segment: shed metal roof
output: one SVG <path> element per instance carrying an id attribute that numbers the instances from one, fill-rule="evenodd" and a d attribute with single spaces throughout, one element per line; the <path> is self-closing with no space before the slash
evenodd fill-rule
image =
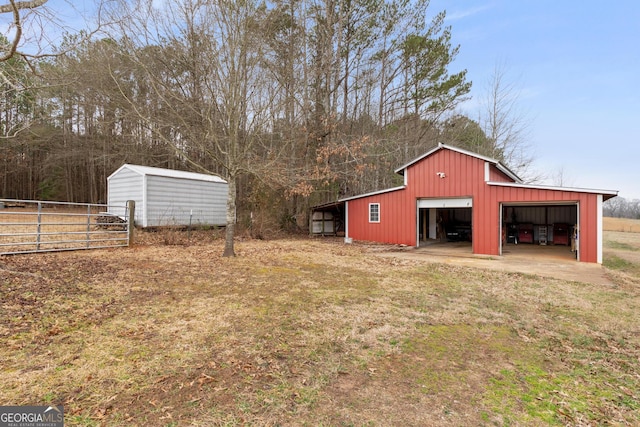
<path id="1" fill-rule="evenodd" d="M 223 183 L 227 183 L 225 180 L 218 176 L 214 175 L 183 171 L 138 165 L 128 164 L 124 164 L 108 177 L 110 178 L 117 174 L 121 170 L 126 168 L 142 176 L 148 175 L 192 180 Z"/>
<path id="2" fill-rule="evenodd" d="M 385 189 L 367 193 L 354 196 L 347 197 L 339 199 L 337 202 L 344 202 L 357 199 L 371 196 L 376 195 L 392 192 L 405 189 L 407 187 L 403 185 L 404 186 L 401 186 Z"/>
<path id="3" fill-rule="evenodd" d="M 618 191 L 616 190 L 595 189 L 575 187 L 566 187 L 546 185 L 517 183 L 501 182 L 494 182 L 490 181 L 486 184 L 493 186 L 514 187 L 519 188 L 538 189 L 543 190 L 587 193 L 603 195 L 605 201 L 618 195 Z"/>

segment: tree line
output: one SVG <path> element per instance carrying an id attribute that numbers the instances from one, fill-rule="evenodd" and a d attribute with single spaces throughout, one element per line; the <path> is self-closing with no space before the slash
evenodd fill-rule
<path id="1" fill-rule="evenodd" d="M 608 217 L 640 219 L 640 200 L 636 199 L 631 200 L 621 197 L 615 197 L 608 200 L 603 204 L 603 215 Z"/>
<path id="2" fill-rule="evenodd" d="M 309 206 L 399 184 L 392 171 L 442 141 L 488 155 L 517 168 L 528 163 L 514 157 L 514 130 L 503 123 L 509 107 L 499 98 L 508 94 L 498 80 L 484 122 L 455 114 L 456 106 L 467 98 L 471 87 L 464 70 L 452 70 L 459 47 L 451 45 L 451 28 L 445 25 L 445 12 L 431 13 L 428 0 L 313 0 L 233 1 L 221 0 L 119 1 L 101 11 L 110 18 L 100 37 L 67 36 L 54 55 L 30 59 L 17 54 L 0 63 L 0 190 L 3 198 L 105 202 L 107 176 L 125 163 L 216 173 L 229 182 L 228 220 L 232 235 L 236 217 L 241 225 L 282 229 L 306 227 Z"/>

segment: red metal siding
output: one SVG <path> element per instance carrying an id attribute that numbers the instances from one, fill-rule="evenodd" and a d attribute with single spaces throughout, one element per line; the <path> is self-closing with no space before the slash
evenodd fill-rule
<path id="1" fill-rule="evenodd" d="M 356 240 L 381 242 L 397 244 L 415 245 L 416 213 L 416 203 L 405 197 L 406 190 L 399 190 L 393 192 L 370 196 L 354 200 L 348 202 L 348 236 Z M 369 203 L 380 203 L 380 223 L 369 223 Z"/>
<path id="2" fill-rule="evenodd" d="M 498 255 L 500 250 L 500 203 L 579 203 L 580 220 L 580 261 L 597 262 L 597 194 L 557 190 L 488 185 L 485 181 L 485 160 L 446 149 L 442 149 L 405 169 L 407 184 L 406 189 L 355 199 L 348 202 L 348 237 L 359 240 L 411 245 L 416 245 L 417 200 L 424 198 L 445 198 L 458 197 L 473 198 L 472 214 L 473 252 L 480 254 Z M 369 203 L 380 203 L 380 223 L 369 223 Z M 489 176 L 491 180 L 500 182 L 511 181 L 491 164 Z M 444 178 L 440 178 L 439 173 L 444 173 Z"/>
<path id="3" fill-rule="evenodd" d="M 592 194 L 588 194 L 584 201 L 580 204 L 579 211 L 580 220 L 579 235 L 579 239 L 580 260 L 588 262 L 597 262 L 597 256 L 598 208 L 598 195 Z"/>
<path id="4" fill-rule="evenodd" d="M 461 197 L 467 197 L 471 196 L 479 183 L 484 183 L 484 161 L 449 150 L 441 150 L 408 168 L 408 184 L 407 189 L 411 197 L 416 198 Z M 446 176 L 440 179 L 437 173 L 443 172 Z"/>
<path id="5" fill-rule="evenodd" d="M 493 165 L 491 165 L 489 177 L 489 181 L 496 182 L 514 182 L 514 180 L 508 176 L 496 167 Z"/>
<path id="6" fill-rule="evenodd" d="M 408 185 L 406 189 L 357 199 L 348 202 L 348 236 L 356 240 L 375 241 L 397 244 L 416 245 L 417 199 L 424 198 L 473 197 L 475 193 L 487 189 L 484 180 L 484 161 L 473 157 L 449 150 L 441 150 L 406 169 Z M 369 223 L 368 212 L 369 203 L 380 203 L 380 223 Z M 476 208 L 474 211 L 472 222 L 476 224 Z M 444 172 L 445 178 L 439 178 L 438 172 Z"/>

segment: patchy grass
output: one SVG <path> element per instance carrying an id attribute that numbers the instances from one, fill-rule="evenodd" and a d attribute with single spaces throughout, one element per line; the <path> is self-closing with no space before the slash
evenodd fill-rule
<path id="1" fill-rule="evenodd" d="M 616 241 L 612 240 L 608 240 L 608 247 L 612 249 L 616 249 L 628 251 L 640 251 L 640 247 L 632 245 L 632 244 L 625 242 Z"/>
<path id="2" fill-rule="evenodd" d="M 615 278 L 616 282 L 620 284 L 626 283 L 627 284 L 640 285 L 640 238 L 638 233 L 623 232 L 615 231 L 605 232 L 603 265 L 610 271 L 610 275 Z"/>
<path id="3" fill-rule="evenodd" d="M 608 268 L 614 270 L 626 272 L 640 272 L 640 266 L 619 256 L 611 254 L 604 257 L 603 265 Z"/>
<path id="4" fill-rule="evenodd" d="M 616 285 L 611 287 L 377 256 L 367 246 L 345 245 L 329 240 L 239 241 L 236 259 L 221 258 L 223 242 L 205 232 L 183 244 L 143 244 L 129 249 L 0 258 L 0 324 L 2 372 L 0 399 L 5 405 L 63 404 L 68 426 L 172 426 L 297 425 L 321 426 L 448 425 L 629 425 L 640 424 L 640 335 L 637 318 L 640 308 L 640 274 L 630 255 L 638 252 L 625 246 L 605 250 L 608 268 Z M 636 248 L 637 242 L 608 237 Z M 626 261 L 614 261 L 610 253 Z"/>

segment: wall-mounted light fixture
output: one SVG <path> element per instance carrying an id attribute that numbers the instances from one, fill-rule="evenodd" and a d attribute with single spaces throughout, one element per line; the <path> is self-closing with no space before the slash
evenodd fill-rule
<path id="1" fill-rule="evenodd" d="M 441 179 L 446 177 L 446 174 L 443 172 L 438 172 L 436 173 L 439 178 L 441 178 Z"/>

